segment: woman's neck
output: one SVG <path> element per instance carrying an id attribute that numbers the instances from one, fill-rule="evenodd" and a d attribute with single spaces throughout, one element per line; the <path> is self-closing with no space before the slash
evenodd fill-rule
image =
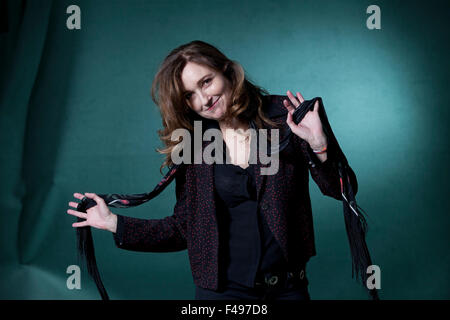
<path id="1" fill-rule="evenodd" d="M 228 121 L 222 120 L 218 121 L 220 129 L 223 131 L 227 130 L 228 129 L 235 130 L 239 130 L 239 129 L 244 131 L 248 129 L 249 127 L 248 123 L 238 120 L 240 119 L 234 118 L 230 121 Z"/>

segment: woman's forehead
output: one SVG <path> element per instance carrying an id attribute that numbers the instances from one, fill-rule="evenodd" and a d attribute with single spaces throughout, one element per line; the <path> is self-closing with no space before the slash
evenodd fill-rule
<path id="1" fill-rule="evenodd" d="M 198 86 L 199 82 L 204 78 L 210 75 L 215 74 L 215 70 L 205 65 L 198 64 L 193 62 L 188 62 L 184 68 L 181 74 L 181 80 L 186 90 L 190 90 Z"/>

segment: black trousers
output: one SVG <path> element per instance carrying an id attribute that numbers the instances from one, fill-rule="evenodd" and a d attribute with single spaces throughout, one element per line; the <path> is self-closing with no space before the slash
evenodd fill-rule
<path id="1" fill-rule="evenodd" d="M 240 285 L 236 283 L 231 283 L 221 290 L 215 291 L 196 286 L 195 297 L 196 300 L 261 300 L 265 301 L 276 300 L 310 300 L 308 288 L 308 282 L 306 278 L 300 283 L 287 281 L 276 287 L 264 286 L 260 286 L 252 288 Z"/>

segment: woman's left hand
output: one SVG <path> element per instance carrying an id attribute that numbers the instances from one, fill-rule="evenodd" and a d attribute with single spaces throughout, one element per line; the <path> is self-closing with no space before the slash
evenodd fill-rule
<path id="1" fill-rule="evenodd" d="M 322 124 L 318 112 L 319 104 L 316 100 L 313 111 L 309 111 L 305 116 L 300 123 L 296 125 L 293 120 L 292 115 L 295 110 L 304 100 L 303 96 L 298 92 L 296 92 L 296 98 L 288 89 L 287 94 L 290 101 L 285 99 L 283 102 L 284 106 L 288 109 L 288 114 L 286 123 L 288 124 L 292 132 L 301 138 L 309 143 L 310 147 L 314 150 L 321 150 L 327 146 L 327 138 L 323 131 Z"/>

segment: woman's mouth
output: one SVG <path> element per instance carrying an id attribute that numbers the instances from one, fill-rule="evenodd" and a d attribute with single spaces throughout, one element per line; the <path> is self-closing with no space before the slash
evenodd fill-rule
<path id="1" fill-rule="evenodd" d="M 212 104 L 213 105 L 206 110 L 209 111 L 213 109 L 216 105 L 217 103 L 220 99 L 220 97 Z"/>

